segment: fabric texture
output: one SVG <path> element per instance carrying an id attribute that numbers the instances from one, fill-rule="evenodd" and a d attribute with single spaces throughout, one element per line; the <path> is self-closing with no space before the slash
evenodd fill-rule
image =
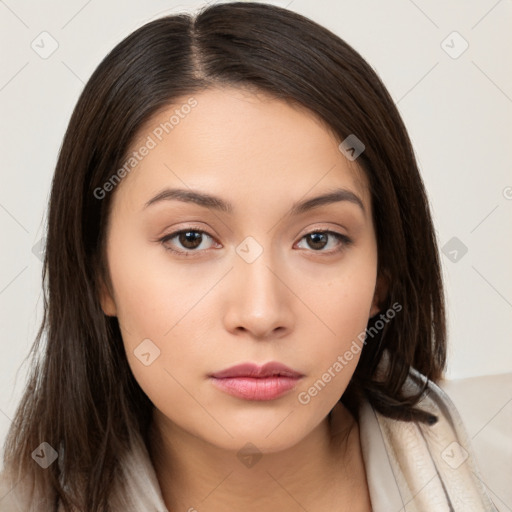
<path id="1" fill-rule="evenodd" d="M 380 414 L 366 400 L 361 404 L 359 412 L 359 432 L 373 512 L 499 512 L 489 497 L 482 482 L 469 439 L 458 412 L 450 399 L 443 390 L 433 383 L 429 383 L 429 390 L 417 406 L 439 417 L 435 425 L 428 425 L 391 419 Z M 114 490 L 111 502 L 113 512 L 171 512 L 165 506 L 157 478 L 146 447 L 141 438 L 133 439 L 132 450 L 125 454 L 122 464 L 125 483 Z M 19 481 L 13 484 L 4 474 L 0 481 L 0 512 L 36 512 L 56 510 L 40 497 L 33 497 L 32 488 L 29 482 Z M 412 369 L 405 385 L 407 392 L 414 392 L 425 378 Z"/>
<path id="2" fill-rule="evenodd" d="M 500 374 L 444 380 L 438 384 L 446 392 L 457 408 L 463 420 L 466 431 L 470 437 L 474 453 L 488 493 L 498 509 L 503 512 L 512 512 L 512 373 Z"/>
<path id="3" fill-rule="evenodd" d="M 434 383 L 429 382 L 429 391 L 417 406 L 438 416 L 438 423 L 431 425 L 394 420 L 383 416 L 374 410 L 368 402 L 362 404 L 360 411 L 360 436 L 373 512 L 499 512 L 487 493 L 480 474 L 467 433 L 457 410 L 447 394 Z M 418 383 L 425 378 L 412 369 L 405 385 L 409 392 L 417 389 Z"/>

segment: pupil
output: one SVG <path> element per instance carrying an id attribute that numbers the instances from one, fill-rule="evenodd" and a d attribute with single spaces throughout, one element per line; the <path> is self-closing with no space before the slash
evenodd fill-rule
<path id="1" fill-rule="evenodd" d="M 323 233 L 313 233 L 309 236 L 312 241 L 314 243 L 309 245 L 313 248 L 317 248 L 317 249 L 325 247 L 327 240 L 327 236 Z"/>
<path id="2" fill-rule="evenodd" d="M 201 234 L 197 232 L 192 232 L 188 231 L 190 232 L 185 232 L 180 235 L 180 242 L 184 247 L 189 248 L 195 248 L 199 246 L 201 242 Z"/>

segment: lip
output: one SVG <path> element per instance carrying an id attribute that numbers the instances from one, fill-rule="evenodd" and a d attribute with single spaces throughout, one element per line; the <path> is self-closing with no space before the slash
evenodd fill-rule
<path id="1" fill-rule="evenodd" d="M 269 362 L 262 366 L 252 363 L 243 363 L 209 375 L 213 385 L 225 392 L 236 397 L 248 400 L 257 400 L 259 401 L 277 399 L 293 389 L 297 383 L 304 375 L 278 362 Z"/>
<path id="2" fill-rule="evenodd" d="M 278 362 L 271 361 L 261 366 L 251 362 L 239 364 L 218 372 L 211 374 L 210 377 L 219 378 L 253 377 L 258 378 L 277 376 L 296 378 L 302 377 L 303 375 L 283 364 Z"/>

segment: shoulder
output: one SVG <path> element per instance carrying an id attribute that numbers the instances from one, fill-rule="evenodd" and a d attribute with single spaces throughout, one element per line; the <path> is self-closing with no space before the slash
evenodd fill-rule
<path id="1" fill-rule="evenodd" d="M 163 500 L 156 475 L 148 451 L 141 437 L 137 435 L 131 439 L 131 449 L 127 451 L 121 459 L 120 464 L 119 478 L 114 481 L 110 502 L 110 509 L 117 512 L 136 512 L 143 511 L 168 512 Z M 11 473 L 4 470 L 0 474 L 0 512 L 51 512 L 55 510 L 61 511 L 63 507 L 56 508 L 55 499 L 36 492 L 33 483 L 28 475 L 17 478 Z"/>
<path id="2" fill-rule="evenodd" d="M 430 425 L 397 420 L 386 417 L 374 410 L 368 402 L 363 403 L 360 410 L 361 445 L 367 466 L 370 491 L 378 494 L 387 493 L 389 499 L 403 510 L 429 510 L 444 510 L 484 512 L 497 510 L 490 499 L 482 482 L 470 441 L 458 411 L 448 395 L 439 386 L 412 369 L 404 386 L 405 391 L 416 391 L 424 381 L 428 381 L 428 389 L 417 406 L 439 418 L 436 424 Z"/>
<path id="3" fill-rule="evenodd" d="M 512 504 L 512 489 L 510 485 L 510 476 L 512 469 L 512 444 L 510 440 L 512 436 L 512 373 L 506 374 L 488 375 L 452 380 L 442 380 L 439 385 L 452 399 L 461 415 L 465 428 L 468 433 L 484 481 L 497 507 L 501 510 L 509 510 Z"/>
<path id="4" fill-rule="evenodd" d="M 123 475 L 121 479 L 117 481 L 113 491 L 111 500 L 112 510 L 127 512 L 152 511 L 157 512 L 169 512 L 165 505 L 154 467 L 153 466 L 149 452 L 145 443 L 139 435 L 132 435 L 130 444 L 131 448 L 126 452 L 121 460 L 120 474 Z"/>

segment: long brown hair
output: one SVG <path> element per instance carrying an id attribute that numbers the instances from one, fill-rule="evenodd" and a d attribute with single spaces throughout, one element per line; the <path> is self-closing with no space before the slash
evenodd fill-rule
<path id="1" fill-rule="evenodd" d="M 135 380 L 128 365 L 117 319 L 104 314 L 99 303 L 99 281 L 109 282 L 105 258 L 105 229 L 112 193 L 99 200 L 95 192 L 121 167 L 134 136 L 148 119 L 176 99 L 216 85 L 246 86 L 304 106 L 322 119 L 341 140 L 354 133 L 366 145 L 357 162 L 369 179 L 378 248 L 378 271 L 390 285 L 381 311 L 398 302 L 404 309 L 364 346 L 359 363 L 342 400 L 354 407 L 363 396 L 383 415 L 406 420 L 430 421 L 432 416 L 416 407 L 421 394 L 404 396 L 401 390 L 411 366 L 435 382 L 442 376 L 446 354 L 445 308 L 438 249 L 426 194 L 408 134 L 390 95 L 374 71 L 357 52 L 335 34 L 297 13 L 267 4 L 238 2 L 208 6 L 193 16 L 186 14 L 168 16 L 144 25 L 118 44 L 102 61 L 85 86 L 69 122 L 53 178 L 43 272 L 44 318 L 33 347 L 34 362 L 25 392 L 5 443 L 4 465 L 22 478 L 30 477 L 52 502 L 60 501 L 66 510 L 108 511 L 109 493 L 118 474 L 120 453 L 127 451 L 131 433 L 146 437 L 153 405 Z M 58 462 L 42 472 L 30 455 L 44 441 L 59 451 Z M 389 355 L 389 372 L 377 380 L 375 371 L 385 349 Z M 369 320 L 369 330 L 379 320 L 377 315 Z"/>

